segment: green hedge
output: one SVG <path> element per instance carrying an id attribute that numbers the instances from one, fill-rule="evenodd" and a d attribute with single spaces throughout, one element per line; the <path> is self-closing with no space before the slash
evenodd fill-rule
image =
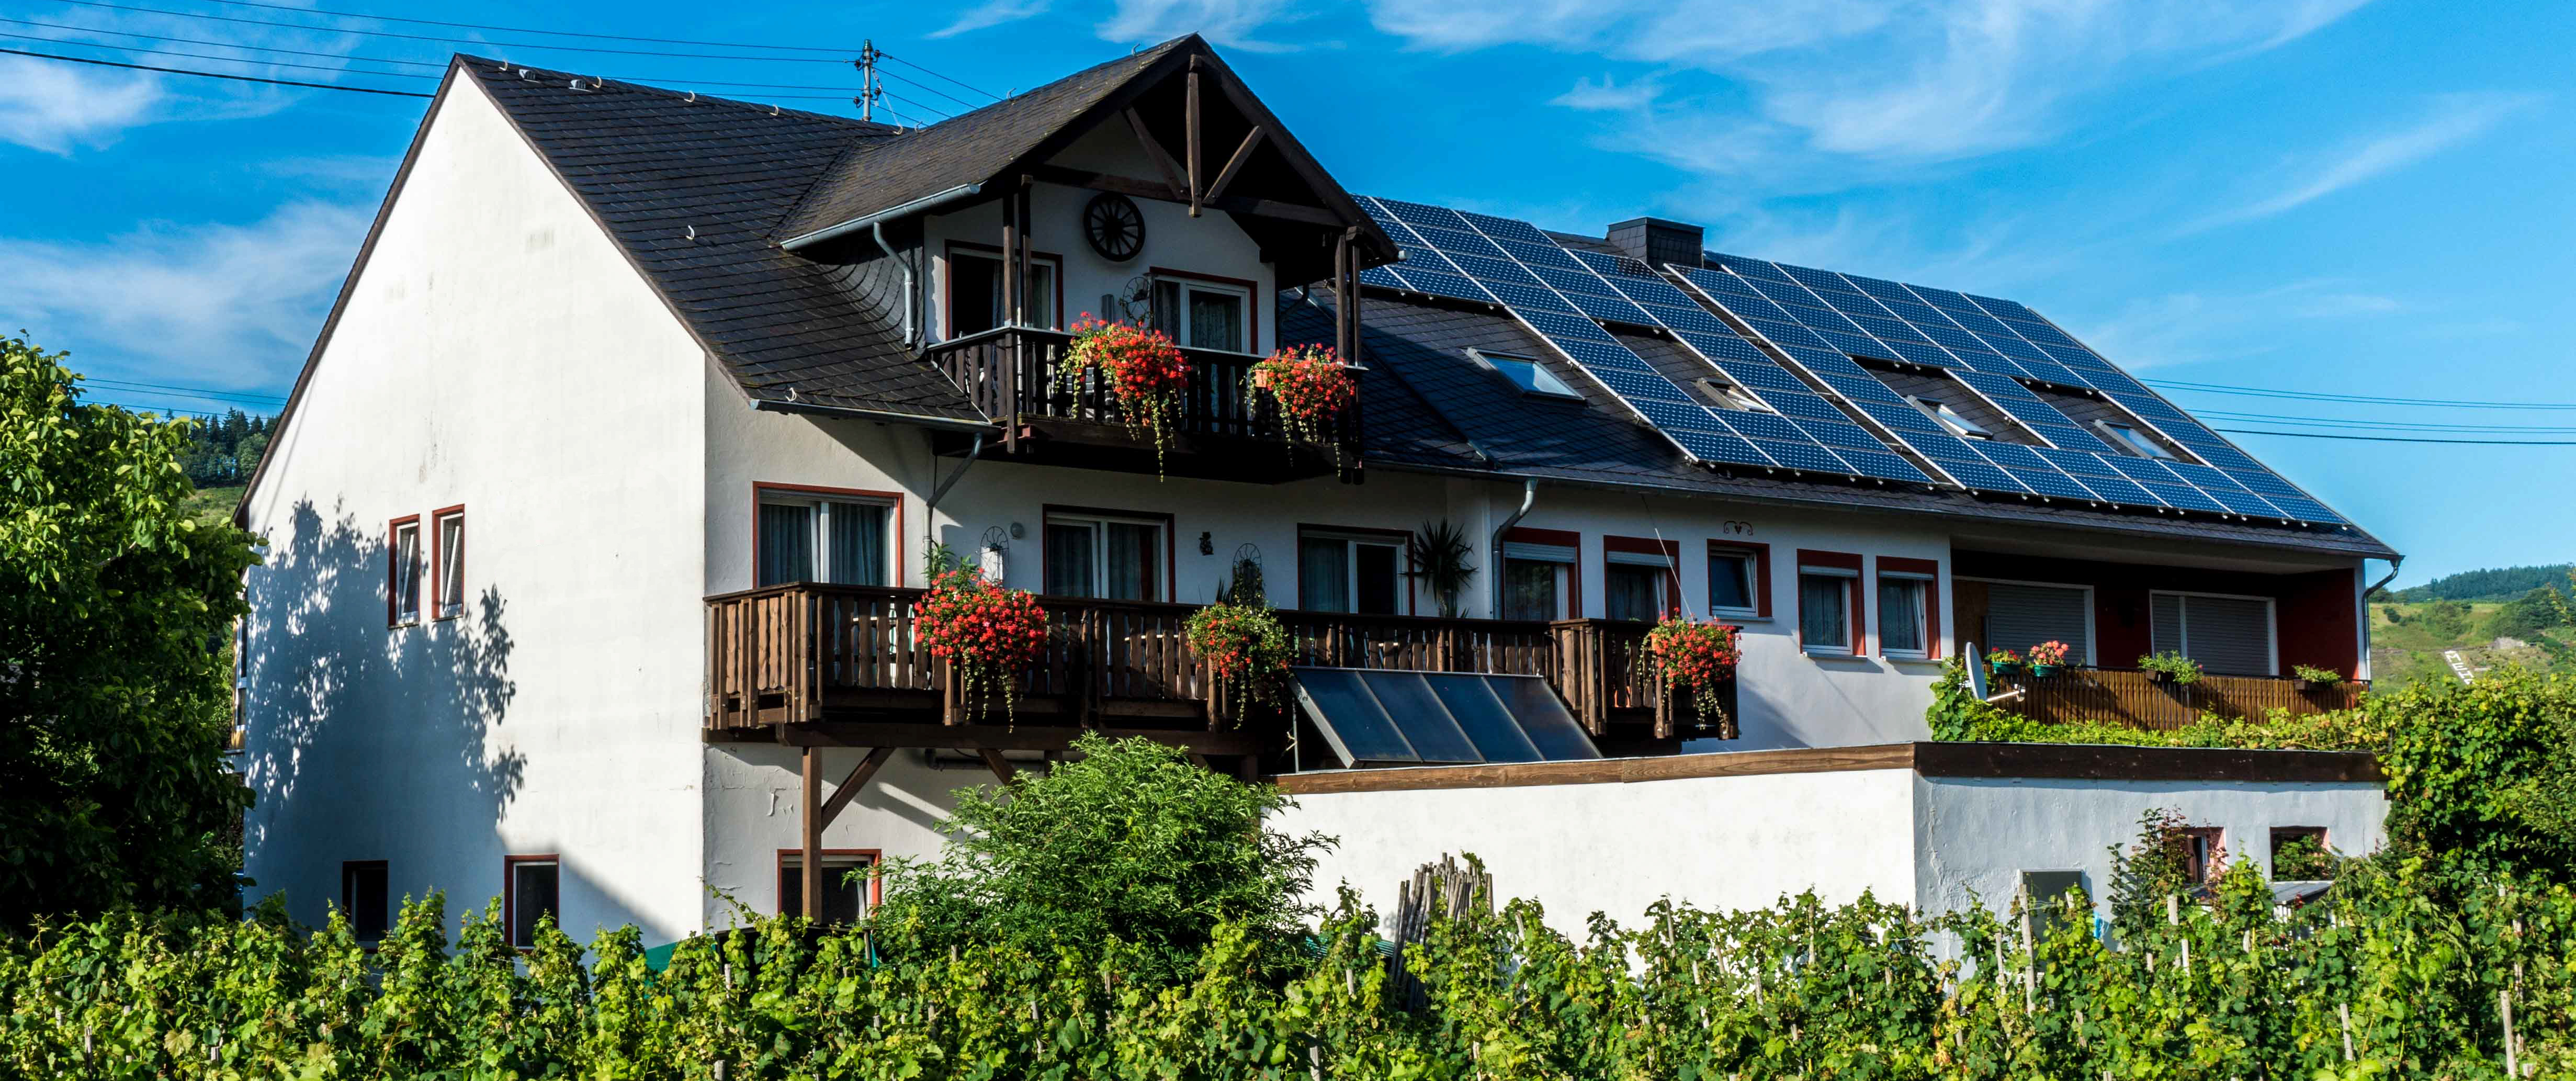
<path id="1" fill-rule="evenodd" d="M 2208 1078 L 2502 1077 L 2505 992 L 2517 1023 L 2518 1059 L 2541 1076 L 2576 1075 L 2569 1025 L 2576 900 L 2564 889 L 2488 884 L 2435 904 L 2410 866 L 2363 861 L 2325 905 L 2282 920 L 2250 868 L 2230 874 L 2214 904 L 2187 903 L 2114 945 L 2097 938 L 2083 902 L 2048 911 L 2030 948 L 2017 921 L 1978 913 L 1927 921 L 1873 900 L 1832 907 L 1803 896 L 1757 912 L 1714 913 L 1663 903 L 1633 930 L 1596 917 L 1581 942 L 1547 929 L 1533 903 L 1434 927 L 1406 956 L 1426 988 L 1424 1009 L 1397 1010 L 1370 920 L 1349 909 L 1322 924 L 1319 955 L 1287 975 L 1252 975 L 1257 944 L 1229 923 L 1181 978 L 1156 983 L 1118 946 L 982 947 L 873 965 L 863 937 L 770 920 L 731 937 L 687 939 L 662 972 L 650 972 L 631 928 L 579 947 L 549 927 L 525 958 L 509 949 L 491 912 L 467 917 L 449 942 L 437 897 L 410 906 L 372 958 L 338 924 L 304 935 L 273 919 L 194 923 L 114 918 L 48 930 L 0 947 L 0 1073 L 21 1078 L 700 1078 L 761 1079 L 1640 1078 Z"/>

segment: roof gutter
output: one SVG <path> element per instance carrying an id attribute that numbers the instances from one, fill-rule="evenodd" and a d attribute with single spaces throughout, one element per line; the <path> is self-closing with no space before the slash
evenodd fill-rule
<path id="1" fill-rule="evenodd" d="M 980 182 L 957 186 L 831 226 L 784 240 L 779 244 L 783 249 L 794 251 L 835 239 L 873 226 L 882 221 L 894 220 L 978 195 L 984 185 Z"/>
<path id="2" fill-rule="evenodd" d="M 1491 583 L 1492 603 L 1490 618 L 1503 619 L 1504 593 L 1504 581 L 1500 566 L 1503 536 L 1528 514 L 1534 505 L 1539 482 L 1535 477 L 1525 480 L 1524 494 L 1519 508 L 1493 531 L 1489 553 L 1489 579 Z"/>
<path id="3" fill-rule="evenodd" d="M 2379 580 L 2365 589 L 2362 596 L 2365 603 L 2372 596 L 2378 593 L 2400 573 L 2404 556 L 2399 554 L 2390 559 L 2392 569 Z"/>
<path id="4" fill-rule="evenodd" d="M 959 420 L 844 406 L 831 406 L 753 398 L 749 402 L 754 411 L 851 417 L 874 420 L 885 423 L 898 423 L 982 434 L 995 430 L 997 425 L 987 422 Z"/>

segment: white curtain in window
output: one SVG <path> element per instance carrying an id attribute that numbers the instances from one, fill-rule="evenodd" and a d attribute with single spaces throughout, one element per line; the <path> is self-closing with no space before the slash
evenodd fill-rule
<path id="1" fill-rule="evenodd" d="M 1190 296 L 1190 345 L 1199 348 L 1240 351 L 1245 348 L 1243 342 L 1244 302 L 1239 296 L 1211 291 L 1192 290 Z"/>
<path id="2" fill-rule="evenodd" d="M 1093 597 L 1098 595 L 1093 578 L 1095 553 L 1094 531 L 1089 525 L 1049 523 L 1045 529 L 1045 591 L 1052 595 L 1072 597 Z"/>
<path id="3" fill-rule="evenodd" d="M 1153 526 L 1129 523 L 1107 522 L 1107 591 L 1110 598 L 1130 600 L 1158 600 L 1159 530 Z"/>

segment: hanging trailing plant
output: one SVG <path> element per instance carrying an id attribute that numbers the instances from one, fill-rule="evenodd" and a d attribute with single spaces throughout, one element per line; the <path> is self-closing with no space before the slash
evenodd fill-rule
<path id="1" fill-rule="evenodd" d="M 1256 404 L 1266 394 L 1277 409 L 1282 434 L 1292 454 L 1298 442 L 1329 444 L 1339 466 L 1339 446 L 1330 439 L 1334 422 L 1356 400 L 1357 386 L 1350 370 L 1332 348 L 1308 344 L 1284 347 L 1252 367 L 1245 391 L 1247 404 Z"/>
<path id="2" fill-rule="evenodd" d="M 1648 647 L 1663 678 L 1690 700 L 1695 714 L 1704 722 L 1726 719 L 1720 685 L 1733 678 L 1740 659 L 1739 627 L 1715 622 L 1702 622 L 1668 616 L 1648 633 Z"/>
<path id="3" fill-rule="evenodd" d="M 1271 607 L 1264 603 L 1218 602 L 1195 612 L 1186 623 L 1186 639 L 1211 678 L 1240 691 L 1248 699 L 1276 705 L 1293 651 L 1288 634 Z"/>
<path id="4" fill-rule="evenodd" d="M 955 667 L 963 683 L 968 712 L 979 717 L 997 694 L 1006 707 L 1006 718 L 1015 723 L 1013 673 L 1036 658 L 1048 639 L 1047 615 L 1029 591 L 1008 589 L 984 577 L 980 569 L 962 564 L 942 545 L 933 545 L 929 562 L 930 587 L 919 601 L 915 625 L 920 639 L 933 655 Z"/>
<path id="5" fill-rule="evenodd" d="M 1159 480 L 1171 434 L 1179 418 L 1191 374 L 1190 361 L 1164 332 L 1126 323 L 1101 321 L 1087 313 L 1072 328 L 1072 342 L 1054 378 L 1058 384 L 1079 385 L 1087 375 L 1096 371 L 1117 399 L 1121 418 L 1131 432 L 1150 432 L 1156 451 Z"/>

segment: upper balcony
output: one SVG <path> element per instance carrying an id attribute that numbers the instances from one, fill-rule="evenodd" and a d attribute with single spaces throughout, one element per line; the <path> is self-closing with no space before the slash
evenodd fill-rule
<path id="1" fill-rule="evenodd" d="M 716 738 L 757 738 L 780 727 L 848 725 L 853 739 L 932 739 L 959 747 L 989 745 L 1005 723 L 1000 705 L 970 717 L 956 675 L 920 645 L 914 627 L 920 590 L 800 583 L 707 597 L 709 688 L 707 726 Z M 1543 676 L 1606 754 L 1674 753 L 1690 722 L 1643 658 L 1647 624 L 1598 620 L 1510 621 L 1280 611 L 1301 666 Z M 1023 750 L 1059 746 L 1079 727 L 1204 732 L 1207 753 L 1261 755 L 1286 747 L 1292 727 L 1283 712 L 1228 700 L 1185 639 L 1193 605 L 1043 597 L 1052 632 L 1043 656 L 1019 674 L 1008 726 Z"/>
<path id="2" fill-rule="evenodd" d="M 1330 475 L 1356 481 L 1361 467 L 1361 405 L 1345 410 L 1327 434 L 1329 444 L 1289 443 L 1267 395 L 1248 394 L 1251 367 L 1262 358 L 1239 353 L 1183 348 L 1194 373 L 1174 431 L 1159 456 L 1151 434 L 1130 427 L 1113 391 L 1095 376 L 1062 378 L 1058 370 L 1072 337 L 1060 331 L 1005 327 L 931 345 L 924 356 L 968 393 L 978 408 L 1004 426 L 1004 446 L 1022 459 L 1045 464 L 1267 483 Z"/>

